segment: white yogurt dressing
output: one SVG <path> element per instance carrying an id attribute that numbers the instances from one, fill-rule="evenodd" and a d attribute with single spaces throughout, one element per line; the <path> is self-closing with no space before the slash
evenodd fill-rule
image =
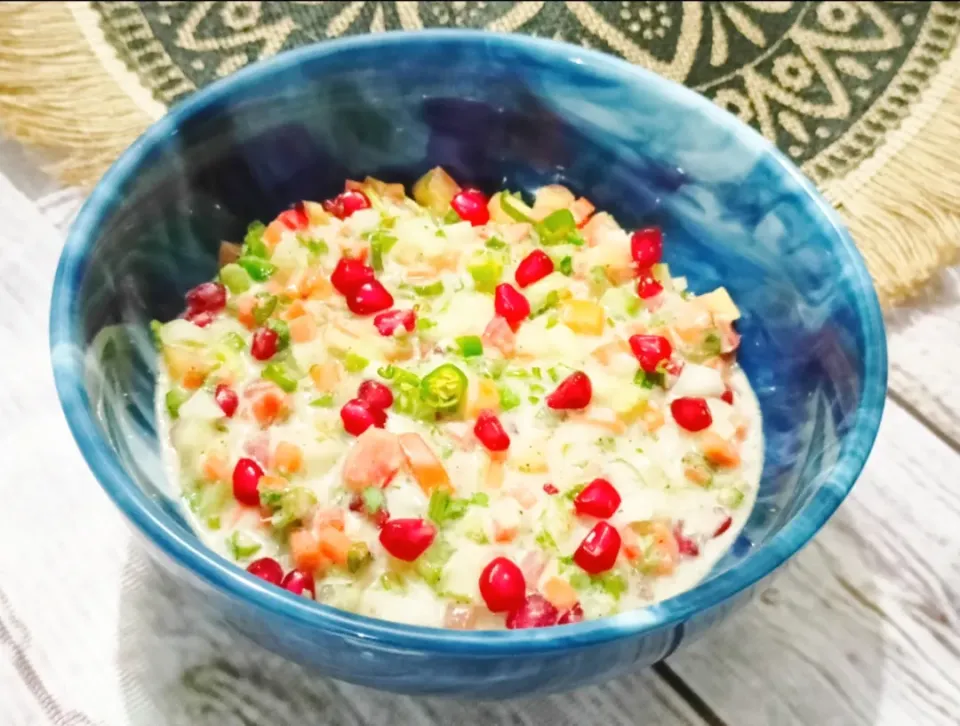
<path id="1" fill-rule="evenodd" d="M 482 570 L 495 556 L 507 556 L 526 572 L 528 590 L 540 590 L 556 576 L 575 585 L 585 617 L 592 618 L 641 607 L 685 591 L 701 580 L 733 543 L 754 505 L 762 468 L 763 445 L 759 407 L 745 375 L 735 364 L 721 371 L 677 354 L 684 370 L 666 378 L 667 389 L 636 385 L 637 360 L 626 346 L 601 361 L 596 349 L 641 331 L 689 329 L 691 316 L 719 319 L 729 308 L 685 299 L 683 279 L 660 275 L 666 290 L 652 303 L 634 304 L 633 281 L 598 292 L 586 271 L 601 265 L 620 266 L 630 241 L 617 226 L 583 247 L 544 248 L 553 255 L 566 252 L 574 259 L 572 277 L 556 272 L 522 290 L 534 307 L 554 290 L 577 299 L 600 299 L 606 320 L 599 335 L 580 333 L 567 325 L 563 305 L 521 325 L 515 339 L 517 353 L 491 381 L 520 400 L 514 409 L 497 414 L 511 440 L 500 486 L 490 486 L 491 456 L 472 434 L 475 414 L 431 424 L 389 411 L 387 432 L 419 434 L 440 458 L 459 500 L 488 499 L 467 505 L 463 516 L 438 528 L 449 554 L 430 574 L 387 555 L 372 518 L 347 508 L 351 495 L 344 487 L 343 464 L 356 439 L 343 431 L 339 411 L 364 379 L 392 382 L 377 375 L 404 342 L 378 335 L 369 319 L 349 314 L 339 295 L 302 301 L 319 326 L 315 339 L 291 344 L 291 357 L 301 371 L 336 361 L 342 375 L 329 407 L 315 405 L 322 396 L 308 375 L 288 397 L 289 416 L 263 428 L 252 414 L 242 392 L 260 378 L 265 365 L 248 355 L 251 332 L 234 317 L 224 314 L 202 329 L 182 319 L 166 325 L 159 332 L 167 359 L 157 383 L 158 431 L 170 479 L 185 492 L 190 522 L 208 547 L 243 566 L 260 557 L 275 557 L 286 571 L 295 567 L 284 536 L 262 525 L 266 515 L 255 508 L 236 505 L 227 480 L 213 485 L 207 464 L 213 456 L 231 467 L 242 456 L 257 459 L 269 474 L 271 456 L 280 441 L 295 444 L 304 455 L 301 470 L 288 477 L 289 485 L 313 492 L 318 507 L 343 511 L 343 533 L 353 542 L 365 542 L 373 559 L 354 575 L 337 566 L 317 570 L 317 599 L 359 613 L 412 624 L 442 626 L 453 604 L 470 605 L 476 628 L 504 628 L 504 616 L 487 611 L 477 585 Z M 471 391 L 503 356 L 486 344 L 482 358 L 465 360 L 456 351 L 455 337 L 482 334 L 494 315 L 493 296 L 476 290 L 466 267 L 478 256 L 491 254 L 484 239 L 516 235 L 516 224 L 495 219 L 487 227 L 440 223 L 404 205 L 378 200 L 380 209 L 362 210 L 346 220 L 324 219 L 298 234 L 329 245 L 316 264 L 328 277 L 339 256 L 337 249 L 363 243 L 362 233 L 378 229 L 385 217 L 398 217 L 391 230 L 397 239 L 377 277 L 394 293 L 396 308 L 421 307 L 417 314 L 435 325 L 413 336 L 414 356 L 394 364 L 421 377 L 443 363 L 453 362 L 467 374 Z M 569 559 L 598 519 L 574 513 L 569 490 L 599 477 L 609 480 L 623 500 L 608 521 L 643 550 L 641 567 L 626 556 L 627 539 L 614 571 L 591 579 Z M 681 430 L 672 417 L 669 402 L 682 396 L 707 398 L 712 421 L 708 431 L 735 444 L 741 462 L 733 467 L 706 466 L 709 484 L 694 484 L 687 474 L 692 465 L 704 469 L 700 434 Z M 171 351 L 190 351 L 216 362 L 204 385 L 190 394 L 172 419 L 166 402 L 171 386 Z M 409 470 L 401 469 L 383 492 L 390 518 L 426 518 L 430 499 Z M 699 554 L 680 556 L 669 574 L 650 573 L 658 552 L 650 550 L 649 522 L 665 522 L 696 544 Z M 590 376 L 594 396 L 586 412 L 559 413 L 545 406 L 544 397 L 575 368 Z M 307 251 L 294 233 L 286 230 L 270 259 L 283 273 L 308 267 Z M 416 285 L 443 280 L 445 292 L 435 297 L 420 297 L 406 287 L 418 269 L 439 263 L 449 267 Z M 212 392 L 222 370 L 242 399 L 236 415 L 226 419 Z M 512 242 L 503 255 L 502 280 L 513 282 L 515 265 L 538 245 L 528 238 Z M 369 360 L 362 371 L 348 373 L 342 365 L 349 354 Z M 230 332 L 243 339 L 244 351 L 231 351 L 221 343 Z M 650 424 L 650 410 L 660 412 L 663 425 Z M 261 283 L 234 299 L 269 289 Z M 452 263 L 444 258 L 452 248 L 462 252 Z M 727 389 L 733 391 L 733 406 L 720 399 Z M 723 534 L 713 536 L 728 517 L 733 520 Z"/>

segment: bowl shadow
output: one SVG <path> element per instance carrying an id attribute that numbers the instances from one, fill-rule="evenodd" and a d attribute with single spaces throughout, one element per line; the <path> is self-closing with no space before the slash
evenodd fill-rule
<path id="1" fill-rule="evenodd" d="M 623 719 L 626 714 L 657 713 L 665 724 L 678 700 L 652 670 L 644 670 L 602 685 L 583 688 L 571 693 L 498 702 L 396 695 L 326 678 L 266 650 L 235 631 L 192 596 L 133 542 L 129 548 L 122 581 L 129 583 L 121 595 L 118 629 L 118 670 L 125 674 L 122 686 L 125 709 L 131 726 L 179 724 L 302 726 L 306 723 L 364 725 L 408 723 L 433 724 L 550 724 L 554 726 L 589 723 L 603 715 L 606 723 L 627 725 L 633 722 Z M 686 718 L 678 718 L 675 723 L 690 724 Z"/>
<path id="2" fill-rule="evenodd" d="M 570 693 L 496 703 L 388 694 L 319 676 L 256 645 L 221 621 L 133 543 L 128 552 L 120 606 L 118 661 L 127 713 L 131 726 L 163 724 L 268 724 L 298 726 L 306 723 L 349 724 L 428 723 L 437 724 L 588 723 L 606 709 L 605 723 L 619 723 L 618 715 L 661 713 L 660 724 L 689 723 L 681 698 L 651 669 Z M 839 538 L 866 539 L 846 507 L 842 507 L 818 538 L 784 568 L 758 598 L 730 620 L 670 658 L 666 664 L 719 718 L 742 726 L 813 723 L 829 726 L 876 722 L 888 646 L 884 636 L 886 617 L 878 604 L 874 574 L 863 569 L 855 583 L 836 565 L 833 544 Z M 845 687 L 855 681 L 854 693 Z"/>

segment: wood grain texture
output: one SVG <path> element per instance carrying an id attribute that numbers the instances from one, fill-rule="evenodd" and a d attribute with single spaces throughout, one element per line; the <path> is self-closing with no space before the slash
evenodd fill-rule
<path id="1" fill-rule="evenodd" d="M 797 725 L 836 726 L 934 726 L 956 724 L 960 705 L 960 489 L 955 485 L 960 457 L 898 405 L 888 402 L 876 447 L 854 492 L 815 540 L 789 563 L 767 591 L 730 623 L 670 659 L 669 664 L 727 724 L 739 726 Z"/>
<path id="2" fill-rule="evenodd" d="M 889 360 L 889 386 L 893 395 L 926 421 L 942 436 L 956 447 L 960 446 L 960 369 L 960 268 L 953 268 L 942 273 L 928 294 L 910 304 L 892 311 L 887 316 Z"/>

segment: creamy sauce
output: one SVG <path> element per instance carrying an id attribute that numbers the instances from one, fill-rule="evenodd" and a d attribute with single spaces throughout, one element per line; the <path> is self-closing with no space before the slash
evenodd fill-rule
<path id="1" fill-rule="evenodd" d="M 533 230 L 495 212 L 489 224 L 445 223 L 413 204 L 374 197 L 376 208 L 359 210 L 343 221 L 315 212 L 302 230 L 283 229 L 270 255 L 274 276 L 228 298 L 232 304 L 259 292 L 291 297 L 317 322 L 314 336 L 290 344 L 286 359 L 297 387 L 283 398 L 287 414 L 264 426 L 244 392 L 261 381 L 266 364 L 249 355 L 252 332 L 228 310 L 202 328 L 186 320 L 171 321 L 160 330 L 165 362 L 157 386 L 157 416 L 171 481 L 180 483 L 192 524 L 207 546 L 244 566 L 261 557 L 275 558 L 285 572 L 297 566 L 286 539 L 292 529 L 316 527 L 315 511 L 336 511 L 349 542 L 365 544 L 370 556 L 356 572 L 329 560 L 314 570 L 317 599 L 361 614 L 418 625 L 451 626 L 451 612 L 469 611 L 469 628 L 505 628 L 505 614 L 489 612 L 479 589 L 480 574 L 493 558 L 504 555 L 522 568 L 528 591 L 547 591 L 556 577 L 574 586 L 583 617 L 594 618 L 648 605 L 694 587 L 733 543 L 754 504 L 762 467 L 763 444 L 758 403 L 743 372 L 719 348 L 731 345 L 731 322 L 738 314 L 724 295 L 694 297 L 661 266 L 656 271 L 664 292 L 647 299 L 638 299 L 630 269 L 630 238 L 609 216 L 573 235 L 587 243 L 540 246 Z M 357 496 L 345 484 L 344 465 L 359 439 L 345 432 L 339 411 L 366 379 L 396 387 L 389 365 L 422 378 L 443 363 L 455 363 L 469 382 L 459 412 L 428 421 L 387 410 L 386 432 L 419 434 L 441 462 L 463 511 L 460 517 L 440 520 L 432 548 L 410 564 L 390 556 L 381 543 L 376 518 L 348 506 Z M 417 308 L 418 330 L 384 338 L 368 316 L 354 315 L 336 290 L 303 296 L 303 271 L 316 269 L 328 280 L 343 251 L 357 253 L 378 233 L 395 239 L 376 278 L 393 294 L 395 309 Z M 519 324 L 509 357 L 485 340 L 482 355 L 464 358 L 459 342 L 465 336 L 483 337 L 495 315 L 494 298 L 469 271 L 479 264 L 500 269 L 500 281 L 513 283 L 518 262 L 542 248 L 570 274 L 557 271 L 520 290 L 538 315 Z M 269 475 L 277 477 L 275 454 L 280 443 L 293 444 L 303 456 L 298 469 L 283 476 L 287 487 L 312 493 L 306 515 L 281 528 L 268 508 L 241 506 L 232 498 L 229 473 L 240 458 L 255 458 Z M 577 565 L 575 552 L 599 519 L 575 512 L 575 489 L 600 477 L 609 482 L 622 500 L 607 522 L 624 535 L 615 567 L 592 577 Z M 432 495 L 408 466 L 401 466 L 381 493 L 390 519 L 428 519 Z M 494 392 L 498 418 L 511 441 L 501 464 L 472 433 L 478 413 L 470 408 L 481 385 Z M 626 340 L 657 331 L 673 342 L 673 366 L 646 386 L 637 381 L 638 361 Z M 582 411 L 556 411 L 546 405 L 546 397 L 574 370 L 585 372 L 592 384 L 591 404 Z M 705 399 L 711 424 L 701 432 L 686 431 L 675 422 L 670 403 L 681 397 Z M 707 434 L 734 449 L 738 461 L 718 465 L 704 457 Z M 572 319 L 571 300 L 586 301 L 603 308 L 599 327 Z M 239 395 L 238 411 L 228 419 L 215 397 L 216 384 L 226 381 Z M 201 387 L 184 391 L 182 372 L 195 364 L 205 370 Z M 332 392 L 317 389 L 317 366 L 338 372 Z M 440 280 L 442 292 L 423 291 Z M 533 215 L 544 215 L 539 197 Z"/>

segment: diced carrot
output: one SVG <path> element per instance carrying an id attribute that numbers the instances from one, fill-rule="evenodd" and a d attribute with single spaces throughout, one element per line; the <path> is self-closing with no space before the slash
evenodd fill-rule
<path id="1" fill-rule="evenodd" d="M 712 431 L 705 431 L 700 434 L 700 447 L 704 456 L 708 461 L 716 466 L 728 468 L 736 467 L 740 464 L 741 458 L 739 453 L 733 444 Z"/>
<path id="2" fill-rule="evenodd" d="M 516 338 L 514 333 L 505 319 L 499 316 L 495 316 L 487 325 L 482 335 L 482 341 L 485 346 L 496 348 L 502 353 L 505 358 L 510 358 L 516 353 Z"/>
<path id="3" fill-rule="evenodd" d="M 200 367 L 190 367 L 185 371 L 181 380 L 183 387 L 189 390 L 195 390 L 200 388 L 206 379 L 207 371 Z"/>
<path id="4" fill-rule="evenodd" d="M 332 285 L 320 268 L 310 268 L 303 276 L 298 285 L 298 292 L 300 296 L 306 299 L 325 299 L 329 297 L 333 290 Z"/>
<path id="5" fill-rule="evenodd" d="M 286 395 L 276 384 L 266 381 L 257 381 L 245 390 L 244 395 L 252 400 L 252 412 L 260 425 L 265 428 L 281 418 L 288 410 L 288 403 Z"/>
<path id="6" fill-rule="evenodd" d="M 293 443 L 285 441 L 281 441 L 276 446 L 273 457 L 273 465 L 280 473 L 288 475 L 296 473 L 302 468 L 303 462 L 303 451 L 299 446 Z"/>
<path id="7" fill-rule="evenodd" d="M 289 486 L 289 482 L 285 477 L 269 474 L 265 474 L 258 480 L 258 490 L 267 490 L 271 489 L 278 490 L 284 490 Z"/>
<path id="8" fill-rule="evenodd" d="M 513 541 L 516 537 L 519 529 L 515 526 L 506 526 L 494 521 L 494 540 L 499 543 L 507 543 Z"/>
<path id="9" fill-rule="evenodd" d="M 263 234 L 262 238 L 267 247 L 272 250 L 274 248 L 279 244 L 285 227 L 279 219 L 276 219 L 267 226 Z"/>
<path id="10" fill-rule="evenodd" d="M 618 418 L 615 412 L 610 409 L 592 407 L 585 413 L 576 413 L 570 416 L 570 420 L 595 426 L 606 430 L 616 434 L 623 434 L 626 430 L 626 426 L 625 422 Z"/>
<path id="11" fill-rule="evenodd" d="M 494 381 L 486 378 L 479 378 L 469 384 L 467 395 L 467 400 L 465 408 L 465 414 L 467 418 L 476 418 L 482 410 L 490 410 L 496 413 L 499 409 L 499 392 Z"/>
<path id="12" fill-rule="evenodd" d="M 486 468 L 484 480 L 485 488 L 491 490 L 500 488 L 504 480 L 505 472 L 505 456 L 491 454 Z"/>
<path id="13" fill-rule="evenodd" d="M 320 550 L 322 555 L 338 565 L 346 565 L 348 553 L 351 545 L 351 539 L 341 531 L 333 527 L 324 527 L 317 534 Z"/>
<path id="14" fill-rule="evenodd" d="M 171 378 L 181 383 L 192 390 L 200 387 L 212 368 L 212 364 L 201 355 L 197 350 L 177 345 L 164 346 L 163 353 L 164 361 Z"/>
<path id="15" fill-rule="evenodd" d="M 631 525 L 638 534 L 651 536 L 653 540 L 653 546 L 657 553 L 654 572 L 659 575 L 668 575 L 674 571 L 679 560 L 679 545 L 673 532 L 664 522 L 657 520 L 648 520 L 641 522 L 636 522 Z"/>
<path id="16" fill-rule="evenodd" d="M 690 481 L 699 486 L 705 486 L 710 483 L 712 478 L 709 472 L 705 468 L 697 466 L 685 466 L 684 471 L 684 476 Z"/>
<path id="17" fill-rule="evenodd" d="M 637 536 L 630 526 L 624 528 L 620 531 L 622 544 L 622 550 L 627 560 L 634 563 L 642 557 L 642 553 Z"/>
<path id="18" fill-rule="evenodd" d="M 345 516 L 343 510 L 335 507 L 324 508 L 318 509 L 313 517 L 312 524 L 314 531 L 319 531 L 325 528 L 332 528 L 342 532 L 345 527 Z"/>
<path id="19" fill-rule="evenodd" d="M 347 454 L 344 462 L 342 474 L 345 486 L 352 491 L 360 491 L 369 486 L 385 487 L 404 463 L 404 454 L 397 435 L 375 427 L 370 427 L 360 436 Z"/>
<path id="20" fill-rule="evenodd" d="M 519 487 L 510 490 L 509 495 L 513 497 L 525 509 L 529 509 L 536 505 L 537 499 L 533 493 Z"/>
<path id="21" fill-rule="evenodd" d="M 203 463 L 203 471 L 204 475 L 209 481 L 218 482 L 225 482 L 230 480 L 231 476 L 231 472 L 225 459 L 218 454 L 214 452 L 206 456 Z"/>
<path id="22" fill-rule="evenodd" d="M 598 335 L 603 334 L 605 318 L 604 308 L 600 305 L 588 300 L 568 300 L 562 305 L 560 318 L 562 322 L 574 332 L 586 335 Z"/>
<path id="23" fill-rule="evenodd" d="M 307 314 L 307 311 L 303 303 L 299 300 L 293 300 L 289 306 L 282 312 L 281 317 L 287 321 L 291 321 Z"/>
<path id="24" fill-rule="evenodd" d="M 256 299 L 251 295 L 239 297 L 237 300 L 237 318 L 240 323 L 249 330 L 256 328 L 256 321 L 253 312 L 256 305 Z"/>
<path id="25" fill-rule="evenodd" d="M 321 364 L 316 364 L 309 369 L 309 375 L 318 391 L 328 393 L 334 391 L 340 380 L 340 364 L 336 361 L 328 361 Z"/>
<path id="26" fill-rule="evenodd" d="M 651 433 L 656 431 L 664 425 L 665 419 L 663 412 L 657 407 L 650 405 L 645 410 L 641 417 L 647 431 Z"/>
<path id="27" fill-rule="evenodd" d="M 311 531 L 306 529 L 296 529 L 289 535 L 289 545 L 292 559 L 298 568 L 306 572 L 313 572 L 326 563 L 326 558 L 322 550 L 319 537 Z"/>
<path id="28" fill-rule="evenodd" d="M 630 349 L 625 340 L 618 338 L 601 345 L 594 349 L 591 353 L 602 365 L 609 365 L 612 361 L 614 357 L 622 353 L 630 353 Z"/>
<path id="29" fill-rule="evenodd" d="M 291 338 L 295 343 L 304 343 L 308 342 L 316 337 L 318 330 L 317 323 L 311 315 L 304 315 L 289 321 L 288 325 Z"/>
<path id="30" fill-rule="evenodd" d="M 453 491 L 449 476 L 441 461 L 418 433 L 406 433 L 399 436 L 399 444 L 403 452 L 407 465 L 423 491 L 428 495 L 437 490 Z"/>
<path id="31" fill-rule="evenodd" d="M 567 610 L 573 607 L 579 601 L 579 597 L 576 591 L 569 582 L 559 577 L 554 576 L 547 580 L 542 587 L 543 596 L 555 607 L 559 610 Z"/>

